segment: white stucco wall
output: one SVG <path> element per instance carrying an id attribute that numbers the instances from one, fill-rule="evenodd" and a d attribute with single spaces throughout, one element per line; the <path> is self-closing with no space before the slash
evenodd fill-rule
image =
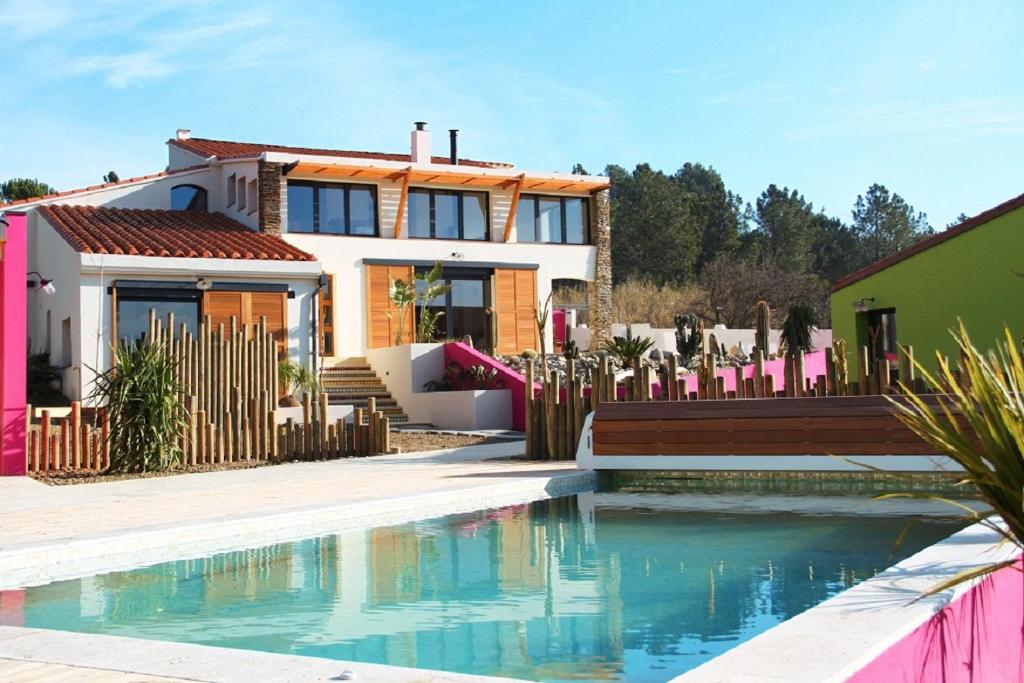
<path id="1" fill-rule="evenodd" d="M 444 348 L 442 344 L 412 344 L 407 345 L 367 350 L 366 355 L 372 367 L 413 423 L 429 423 L 443 429 L 471 430 L 480 429 L 512 429 L 511 393 L 508 389 L 429 392 L 423 388 L 428 381 L 441 379 L 445 368 Z"/>
<path id="2" fill-rule="evenodd" d="M 408 237 L 408 217 L 405 213 L 400 237 L 395 240 L 395 222 L 401 191 L 400 183 L 383 182 L 378 185 L 378 207 L 381 237 L 364 237 L 287 233 L 287 210 L 282 212 L 286 240 L 317 257 L 323 265 L 324 272 L 334 275 L 336 296 L 335 308 L 336 358 L 363 355 L 366 347 L 366 286 L 363 259 L 385 259 L 397 262 L 420 260 L 433 261 L 440 260 L 452 266 L 471 262 L 500 263 L 507 267 L 537 265 L 538 298 L 541 303 L 548 297 L 553 279 L 594 280 L 596 249 L 588 245 L 516 243 L 515 226 L 509 243 L 504 243 L 504 229 L 512 196 L 512 190 L 490 190 L 490 241 L 416 239 Z M 552 338 L 549 320 L 546 338 L 550 347 Z M 288 179 L 315 179 L 297 174 Z"/>
<path id="3" fill-rule="evenodd" d="M 81 283 L 79 294 L 79 325 L 76 338 L 80 354 L 74 363 L 72 382 L 64 387 L 72 400 L 87 396 L 95 370 L 102 372 L 110 367 L 111 327 L 111 298 L 106 289 L 119 279 L 194 282 L 201 277 L 217 282 L 286 284 L 296 297 L 288 300 L 289 355 L 306 364 L 310 363 L 311 315 L 314 304 L 313 294 L 319 269 L 318 264 L 216 259 L 181 259 L 83 254 L 75 254 L 80 257 Z"/>
<path id="4" fill-rule="evenodd" d="M 36 271 L 45 278 L 53 280 L 55 291 L 52 295 L 46 295 L 37 287 L 27 291 L 28 343 L 30 352 L 37 353 L 47 350 L 47 312 L 49 312 L 49 356 L 51 364 L 62 368 L 62 378 L 65 390 L 76 386 L 78 377 L 76 368 L 80 362 L 80 350 L 75 342 L 78 338 L 80 327 L 80 308 L 79 293 L 80 281 L 79 254 L 44 221 L 39 219 L 29 233 L 28 272 Z M 69 365 L 62 362 L 66 354 L 63 346 L 62 327 L 64 319 L 70 319 L 72 340 Z M 38 283 L 38 276 L 33 275 L 28 278 Z"/>

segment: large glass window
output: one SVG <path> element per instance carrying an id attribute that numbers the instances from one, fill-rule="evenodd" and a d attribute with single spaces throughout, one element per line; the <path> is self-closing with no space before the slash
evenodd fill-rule
<path id="1" fill-rule="evenodd" d="M 539 195 L 521 195 L 516 216 L 517 242 L 533 242 L 575 244 L 584 244 L 588 243 L 589 209 L 588 200 L 584 198 L 543 196 Z"/>
<path id="2" fill-rule="evenodd" d="M 492 340 L 490 339 L 491 315 L 489 307 L 491 272 L 465 268 L 445 269 L 443 281 L 452 288 L 445 294 L 428 303 L 428 308 L 439 316 L 435 330 L 435 339 L 462 339 L 468 335 L 477 349 L 488 350 L 492 348 Z M 422 308 L 418 303 L 416 314 L 418 321 L 422 313 Z M 423 284 L 422 280 L 417 280 L 417 290 L 422 292 Z M 420 267 L 417 272 L 426 272 L 428 268 Z"/>
<path id="3" fill-rule="evenodd" d="M 194 185 L 177 185 L 171 189 L 171 210 L 207 211 L 207 192 L 204 188 Z"/>
<path id="4" fill-rule="evenodd" d="M 202 295 L 201 291 L 136 288 L 119 288 L 117 296 L 117 336 L 119 340 L 128 340 L 137 341 L 143 339 L 148 330 L 149 311 L 154 309 L 159 319 L 166 322 L 169 312 L 174 314 L 175 335 L 183 322 L 186 326 L 188 332 L 195 336 L 198 332 L 199 320 L 199 308 Z"/>
<path id="5" fill-rule="evenodd" d="M 296 180 L 288 182 L 287 209 L 289 232 L 373 236 L 378 235 L 378 225 L 376 187 L 371 185 L 357 185 L 334 183 L 322 183 Z"/>
<path id="6" fill-rule="evenodd" d="M 409 189 L 408 200 L 408 236 L 414 238 L 427 238 L 473 240 L 487 240 L 489 231 L 488 208 L 488 193 L 421 189 Z"/>

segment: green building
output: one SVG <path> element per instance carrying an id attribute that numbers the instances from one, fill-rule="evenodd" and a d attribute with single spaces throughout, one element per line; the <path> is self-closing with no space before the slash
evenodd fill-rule
<path id="1" fill-rule="evenodd" d="M 916 357 L 927 361 L 930 368 L 936 351 L 954 358 L 956 348 L 949 333 L 959 316 L 963 320 L 976 347 L 991 348 L 997 338 L 1002 338 L 1004 326 L 1009 326 L 1018 340 L 1024 332 L 1024 193 L 943 232 L 923 240 L 902 251 L 859 270 L 836 282 L 831 295 L 833 337 L 848 340 L 851 367 L 855 367 L 855 348 L 869 346 L 872 361 L 895 357 L 898 343 L 912 346 Z"/>

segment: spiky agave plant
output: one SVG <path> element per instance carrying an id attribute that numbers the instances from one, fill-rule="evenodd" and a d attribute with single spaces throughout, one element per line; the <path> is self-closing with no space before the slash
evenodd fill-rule
<path id="1" fill-rule="evenodd" d="M 627 337 L 615 337 L 604 344 L 603 350 L 617 358 L 623 368 L 632 368 L 634 360 L 643 356 L 654 344 L 653 340 L 648 337 L 633 337 L 630 328 L 627 327 Z"/>
<path id="2" fill-rule="evenodd" d="M 97 375 L 89 400 L 95 404 L 105 406 L 109 422 L 110 472 L 141 472 L 165 470 L 179 465 L 181 454 L 179 439 L 187 424 L 182 387 L 178 379 L 177 361 L 159 344 L 128 342 L 114 345 L 115 367 Z"/>
<path id="3" fill-rule="evenodd" d="M 964 468 L 963 485 L 973 485 L 991 509 L 977 512 L 953 501 L 929 494 L 889 494 L 881 497 L 922 497 L 941 500 L 965 509 L 969 520 L 980 522 L 1020 549 L 1024 551 L 1024 392 L 1024 363 L 1009 328 L 1005 330 L 1005 340 L 994 350 L 984 353 L 974 346 L 962 321 L 958 321 L 957 330 L 952 333 L 961 353 L 960 370 L 964 381 L 960 381 L 944 356 L 937 353 L 938 370 L 934 375 L 915 359 L 914 363 L 927 385 L 943 395 L 940 399 L 941 410 L 937 412 L 909 387 L 901 384 L 906 402 L 888 396 L 897 417 L 921 438 Z M 989 574 L 1016 561 L 1007 561 L 983 565 L 967 570 L 928 590 L 925 594 L 933 594 L 965 581 Z"/>

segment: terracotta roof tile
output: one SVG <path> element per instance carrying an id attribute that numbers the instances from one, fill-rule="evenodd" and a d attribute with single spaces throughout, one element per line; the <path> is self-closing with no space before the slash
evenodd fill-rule
<path id="1" fill-rule="evenodd" d="M 32 203 L 44 200 L 66 197 L 97 190 L 149 180 L 193 171 L 206 168 L 208 164 L 198 164 L 190 167 L 161 172 L 105 183 L 48 194 L 15 200 L 8 203 L 0 203 L 0 209 Z"/>
<path id="2" fill-rule="evenodd" d="M 266 152 L 276 152 L 315 156 L 342 157 L 405 162 L 411 162 L 411 154 L 396 154 L 361 151 L 298 147 L 192 138 L 182 140 L 173 137 L 167 142 L 204 158 L 215 157 L 222 160 L 227 159 L 256 157 Z M 512 164 L 464 159 L 459 158 L 459 165 L 488 168 L 511 168 Z M 434 156 L 431 162 L 437 164 L 450 164 L 450 157 Z"/>
<path id="3" fill-rule="evenodd" d="M 936 245 L 956 237 L 1005 214 L 1016 209 L 1024 207 L 1024 193 L 1016 197 L 983 212 L 963 222 L 944 231 L 923 239 L 902 250 L 851 273 L 838 280 L 832 288 L 833 293 L 926 250 Z"/>
<path id="4" fill-rule="evenodd" d="M 39 212 L 60 235 L 77 251 L 86 253 L 184 258 L 207 258 L 300 261 L 316 261 L 313 256 L 287 243 L 281 238 L 254 231 L 220 213 L 143 209 L 127 209 L 85 206 L 48 205 L 39 207 Z"/>

